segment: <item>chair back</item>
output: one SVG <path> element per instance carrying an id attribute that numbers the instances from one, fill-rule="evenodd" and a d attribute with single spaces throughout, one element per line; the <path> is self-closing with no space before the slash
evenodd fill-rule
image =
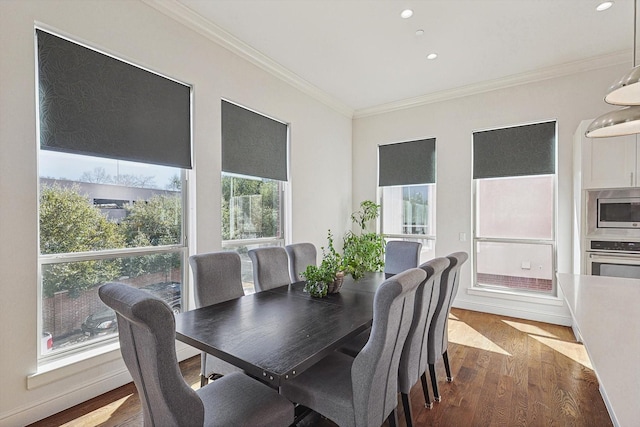
<path id="1" fill-rule="evenodd" d="M 204 406 L 199 396 L 186 383 L 179 369 L 175 349 L 175 322 L 173 313 L 167 304 L 151 294 L 128 285 L 117 283 L 107 283 L 99 288 L 99 296 L 102 301 L 116 312 L 118 322 L 119 338 L 122 356 L 129 371 L 132 376 L 140 398 L 145 426 L 169 426 L 204 425 Z"/>
<path id="2" fill-rule="evenodd" d="M 433 259 L 420 265 L 427 274 L 426 278 L 416 290 L 413 318 L 400 360 L 399 371 L 399 391 L 408 395 L 410 390 L 428 366 L 428 333 L 438 300 L 440 292 L 440 283 L 442 272 L 451 264 L 447 258 L 442 257 Z"/>
<path id="3" fill-rule="evenodd" d="M 241 273 L 241 261 L 240 257 L 236 252 L 226 251 L 192 255 L 189 258 L 189 263 L 193 272 L 195 297 L 196 307 L 202 307 L 238 298 L 244 295 Z"/>
<path id="4" fill-rule="evenodd" d="M 408 269 L 418 267 L 422 243 L 410 241 L 388 241 L 385 247 L 385 261 L 384 272 L 388 277 L 392 275 L 397 274 Z"/>
<path id="5" fill-rule="evenodd" d="M 356 426 L 366 426 L 381 425 L 397 405 L 398 368 L 401 354 L 411 323 L 414 309 L 415 290 L 426 279 L 426 272 L 418 268 L 414 268 L 387 279 L 377 290 L 374 297 L 372 330 L 367 343 L 353 361 L 351 372 L 353 392 L 353 403 Z"/>
<path id="6" fill-rule="evenodd" d="M 440 287 L 440 294 L 433 318 L 429 329 L 428 346 L 428 356 L 430 364 L 434 364 L 438 358 L 448 349 L 448 315 L 456 295 L 459 283 L 459 275 L 461 266 L 468 258 L 467 252 L 456 252 L 447 256 L 450 262 L 449 267 L 444 270 L 441 276 Z"/>
<path id="7" fill-rule="evenodd" d="M 297 282 L 305 279 L 301 275 L 309 265 L 317 265 L 317 251 L 315 246 L 311 243 L 298 243 L 284 246 L 289 258 L 289 273 L 291 282 Z"/>
<path id="8" fill-rule="evenodd" d="M 254 285 L 256 292 L 263 291 L 292 283 L 289 275 L 288 256 L 286 250 L 282 247 L 273 246 L 275 247 L 261 247 L 247 251 L 253 265 L 253 271 Z"/>

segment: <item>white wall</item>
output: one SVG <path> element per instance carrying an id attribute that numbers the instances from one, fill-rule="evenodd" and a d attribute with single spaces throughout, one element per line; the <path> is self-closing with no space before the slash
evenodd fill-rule
<path id="1" fill-rule="evenodd" d="M 120 385 L 130 380 L 117 350 L 79 363 L 27 378 L 38 371 L 36 353 L 38 310 L 37 160 L 35 86 L 34 23 L 156 71 L 194 85 L 194 168 L 191 179 L 192 223 L 192 249 L 199 252 L 220 249 L 220 98 L 226 98 L 291 124 L 291 137 L 292 241 L 312 241 L 318 246 L 326 244 L 326 229 L 331 228 L 336 235 L 342 235 L 348 225 L 351 208 L 351 119 L 322 104 L 141 2 L 136 1 L 48 0 L 0 1 L 0 167 L 0 269 L 3 273 L 0 285 L 0 379 L 0 425 L 12 426 L 28 424 Z M 181 348 L 182 357 L 191 353 Z"/>
<path id="2" fill-rule="evenodd" d="M 472 131 L 556 119 L 558 124 L 558 209 L 557 242 L 558 272 L 571 272 L 572 218 L 572 136 L 581 120 L 597 116 L 613 109 L 602 101 L 605 91 L 611 83 L 628 69 L 623 65 L 522 85 L 425 105 L 353 119 L 353 201 L 376 198 L 377 145 L 436 136 L 437 164 L 437 194 L 436 255 L 443 256 L 455 251 L 465 251 L 472 256 Z M 463 266 L 459 290 L 454 305 L 463 308 L 569 325 L 571 321 L 568 310 L 561 299 L 511 297 L 500 293 L 490 293 L 471 289 L 473 258 Z M 466 233 L 466 241 L 459 241 L 459 233 Z"/>
<path id="3" fill-rule="evenodd" d="M 476 256 L 477 273 L 481 273 L 515 277 L 544 279 L 551 280 L 555 275 L 551 262 L 553 255 L 551 245 L 542 245 L 520 244 L 493 242 L 485 242 L 480 247 Z"/>

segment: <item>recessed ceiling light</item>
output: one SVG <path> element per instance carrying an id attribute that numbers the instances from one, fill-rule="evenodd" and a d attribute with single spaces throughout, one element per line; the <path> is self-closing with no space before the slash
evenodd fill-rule
<path id="1" fill-rule="evenodd" d="M 424 31 L 425 30 L 420 29 L 416 30 L 415 34 L 416 36 L 420 36 L 424 35 Z"/>
<path id="2" fill-rule="evenodd" d="M 406 9 L 401 12 L 401 16 L 403 19 L 407 19 L 411 17 L 413 14 L 413 10 L 409 9 Z"/>
<path id="3" fill-rule="evenodd" d="M 612 1 L 604 1 L 600 3 L 596 8 L 597 11 L 603 11 L 608 9 L 611 8 L 614 2 Z"/>
<path id="4" fill-rule="evenodd" d="M 427 59 L 432 60 L 436 59 L 438 56 L 438 54 L 436 53 L 431 53 L 427 55 Z"/>

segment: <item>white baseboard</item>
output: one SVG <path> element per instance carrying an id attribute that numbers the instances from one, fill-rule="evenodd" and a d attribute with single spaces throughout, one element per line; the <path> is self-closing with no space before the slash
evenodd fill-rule
<path id="1" fill-rule="evenodd" d="M 575 338 L 576 338 L 576 341 L 580 343 L 583 343 L 582 337 L 579 331 L 579 330 L 575 324 L 576 323 L 572 323 L 571 327 Z"/>
<path id="2" fill-rule="evenodd" d="M 457 298 L 452 305 L 457 308 L 489 313 L 499 315 L 512 317 L 566 326 L 572 326 L 572 320 L 570 314 L 564 315 L 554 314 L 539 310 L 535 310 L 518 307 L 509 307 L 498 304 L 474 302 L 464 300 Z"/>
<path id="3" fill-rule="evenodd" d="M 63 393 L 49 398 L 34 402 L 30 402 L 22 407 L 15 408 L 11 411 L 0 416 L 0 426 L 24 426 L 55 414 L 83 402 L 119 387 L 131 381 L 131 377 L 128 371 L 124 369 L 109 376 L 98 379 L 94 382 L 78 387 L 72 390 L 67 390 Z"/>
<path id="4" fill-rule="evenodd" d="M 101 377 L 96 377 L 94 380 L 72 389 L 66 389 L 63 393 L 33 402 L 0 414 L 0 427 L 10 427 L 27 425 L 48 417 L 64 410 L 122 386 L 133 380 L 123 363 L 122 368 Z M 194 348 L 184 345 L 178 345 L 177 352 L 177 357 L 180 362 L 201 353 Z"/>
<path id="5" fill-rule="evenodd" d="M 607 396 L 606 392 L 602 386 L 603 385 L 599 385 L 599 390 L 605 404 L 605 406 L 608 412 L 614 427 L 620 427 L 620 425 L 611 406 L 610 402 Z"/>

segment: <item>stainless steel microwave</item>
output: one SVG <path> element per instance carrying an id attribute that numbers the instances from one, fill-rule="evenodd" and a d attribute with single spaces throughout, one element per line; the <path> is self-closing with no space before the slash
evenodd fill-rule
<path id="1" fill-rule="evenodd" d="M 626 197 L 622 198 L 597 198 L 597 228 L 604 228 L 640 229 L 640 197 Z"/>

